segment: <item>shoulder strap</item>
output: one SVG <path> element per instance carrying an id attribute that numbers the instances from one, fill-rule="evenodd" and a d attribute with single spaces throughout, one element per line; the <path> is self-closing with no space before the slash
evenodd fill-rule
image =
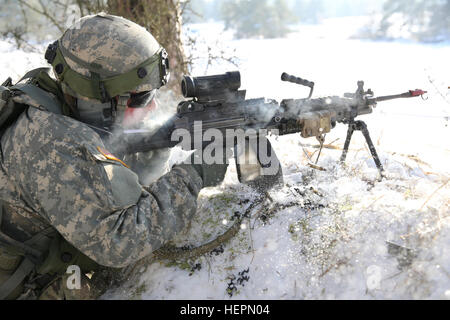
<path id="1" fill-rule="evenodd" d="M 68 116 L 72 115 L 69 107 L 65 102 L 64 95 L 59 84 L 49 74 L 51 69 L 47 67 L 34 69 L 26 73 L 11 89 L 19 90 L 34 99 L 38 100 L 37 102 L 41 104 L 47 111 Z M 24 103 L 29 104 L 30 100 Z M 39 108 L 41 106 L 32 105 Z M 15 100 L 20 100 L 20 98 L 16 98 Z M 27 80 L 26 83 L 22 81 Z"/>
<path id="2" fill-rule="evenodd" d="M 36 269 L 42 262 L 43 256 L 46 252 L 41 252 L 31 247 L 31 245 L 38 245 L 48 240 L 44 239 L 56 233 L 52 227 L 49 227 L 23 243 L 9 237 L 0 231 L 0 243 L 7 251 L 12 248 L 12 252 L 17 252 L 21 255 L 23 255 L 23 259 L 19 266 L 9 278 L 5 282 L 0 285 L 0 300 L 6 299 L 23 281 L 30 273 L 31 271 Z"/>
<path id="3" fill-rule="evenodd" d="M 23 256 L 23 259 L 19 266 L 9 278 L 5 282 L 0 285 L 0 300 L 6 299 L 22 282 L 28 274 L 42 262 L 44 252 L 34 248 L 37 247 L 45 247 L 44 243 L 48 242 L 48 237 L 53 235 L 57 232 L 51 227 L 47 228 L 37 234 L 30 239 L 24 242 L 18 241 L 10 237 L 1 231 L 1 226 L 4 207 L 4 201 L 0 199 L 0 245 L 9 252 Z"/>
<path id="4" fill-rule="evenodd" d="M 23 281 L 30 273 L 36 266 L 36 263 L 30 260 L 28 256 L 24 256 L 22 260 L 17 268 L 7 279 L 7 280 L 0 285 L 0 300 L 3 300 L 7 298 L 20 286 Z"/>
<path id="5" fill-rule="evenodd" d="M 60 102 L 44 90 L 36 86 L 29 83 L 22 84 L 18 84 L 10 88 L 13 90 L 17 90 L 25 94 L 27 96 L 19 95 L 15 96 L 12 98 L 14 102 L 16 102 L 30 105 L 37 108 L 43 108 L 48 111 L 54 113 L 58 114 L 62 114 L 62 108 Z"/>
<path id="6" fill-rule="evenodd" d="M 1 99 L 0 102 L 0 138 L 3 133 L 22 113 L 26 108 L 26 106 L 30 106 L 51 112 L 56 114 L 60 114 L 70 116 L 74 113 L 65 102 L 64 95 L 58 83 L 48 75 L 49 68 L 39 68 L 27 72 L 18 83 L 12 86 L 10 80 L 3 82 L 8 86 L 0 86 Z M 7 97 L 6 100 L 3 96 Z"/>
<path id="7" fill-rule="evenodd" d="M 0 287 L 0 300 L 6 299 L 22 282 L 25 278 L 35 268 L 35 264 L 25 257 L 24 259 L 16 270 Z"/>

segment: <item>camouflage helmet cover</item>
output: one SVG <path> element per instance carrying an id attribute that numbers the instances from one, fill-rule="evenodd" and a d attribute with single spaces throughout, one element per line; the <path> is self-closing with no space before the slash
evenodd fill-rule
<path id="1" fill-rule="evenodd" d="M 168 59 L 165 51 L 150 33 L 144 28 L 133 22 L 121 17 L 101 13 L 96 15 L 86 16 L 80 19 L 64 33 L 55 47 L 55 57 L 49 62 L 53 65 L 57 78 L 61 81 L 64 91 L 79 98 L 98 98 L 93 94 L 82 92 L 80 82 L 88 83 L 96 76 L 98 81 L 104 81 L 107 88 L 111 88 L 111 96 L 129 91 L 138 92 L 154 90 L 166 84 L 168 75 Z M 84 87 L 92 87 L 92 85 L 84 85 Z"/>

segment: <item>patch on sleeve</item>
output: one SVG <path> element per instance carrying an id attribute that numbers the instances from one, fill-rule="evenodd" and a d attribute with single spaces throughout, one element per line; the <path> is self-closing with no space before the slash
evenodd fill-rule
<path id="1" fill-rule="evenodd" d="M 124 166 L 128 168 L 130 167 L 126 164 L 124 162 L 113 155 L 108 151 L 105 149 L 99 146 L 97 146 L 97 149 L 106 159 L 118 162 Z"/>

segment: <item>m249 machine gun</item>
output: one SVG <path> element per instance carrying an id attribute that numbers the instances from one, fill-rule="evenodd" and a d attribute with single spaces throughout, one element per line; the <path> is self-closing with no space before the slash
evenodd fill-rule
<path id="1" fill-rule="evenodd" d="M 419 89 L 413 90 L 400 94 L 375 97 L 372 89 L 365 90 L 363 81 L 357 81 L 357 89 L 355 93 L 345 93 L 343 97 L 331 96 L 314 99 L 310 99 L 314 88 L 314 83 L 306 80 L 283 73 L 281 77 L 281 81 L 286 81 L 309 87 L 310 91 L 308 98 L 304 99 L 288 99 L 282 100 L 280 106 L 286 114 L 299 115 L 299 120 L 302 124 L 302 137 L 309 137 L 316 136 L 323 145 L 323 135 L 331 130 L 329 128 L 334 128 L 337 122 L 347 124 L 348 129 L 343 151 L 340 159 L 341 163 L 345 161 L 352 136 L 355 131 L 361 131 L 365 139 L 378 170 L 382 174 L 383 168 L 371 138 L 366 123 L 360 120 L 354 120 L 358 116 L 371 113 L 378 102 L 401 98 L 407 98 L 421 96 L 427 92 Z"/>
<path id="2" fill-rule="evenodd" d="M 217 75 L 198 77 L 185 76 L 181 83 L 181 89 L 184 97 L 189 99 L 179 103 L 176 114 L 156 131 L 128 131 L 123 132 L 125 140 L 115 146 L 114 152 L 125 154 L 139 152 L 144 152 L 161 148 L 173 147 L 179 143 L 179 139 L 173 139 L 173 133 L 178 129 L 188 130 L 194 137 L 196 129 L 204 132 L 209 129 L 218 129 L 225 137 L 235 129 L 262 129 L 273 130 L 280 135 L 295 133 L 301 133 L 302 137 L 317 137 L 323 144 L 323 138 L 338 122 L 349 125 L 343 152 L 340 160 L 345 161 L 352 135 L 355 130 L 362 131 L 378 170 L 382 173 L 383 168 L 371 139 L 366 125 L 363 121 L 355 120 L 358 116 L 371 113 L 378 102 L 400 98 L 405 98 L 422 96 L 426 91 L 417 89 L 396 95 L 374 97 L 374 93 L 370 90 L 365 90 L 363 81 L 357 81 L 357 89 L 355 93 L 348 93 L 341 97 L 334 96 L 311 99 L 315 83 L 283 73 L 280 80 L 310 87 L 309 97 L 302 99 L 283 99 L 280 104 L 274 100 L 262 98 L 252 99 L 245 99 L 246 90 L 239 90 L 241 84 L 239 71 Z M 193 144 L 191 149 L 195 149 L 210 142 L 203 141 L 199 144 Z M 269 141 L 269 147 L 268 151 L 271 152 Z"/>

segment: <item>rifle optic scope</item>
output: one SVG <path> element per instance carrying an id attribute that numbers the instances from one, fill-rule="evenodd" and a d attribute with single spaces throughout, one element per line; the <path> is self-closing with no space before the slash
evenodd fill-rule
<path id="1" fill-rule="evenodd" d="M 224 74 L 196 77 L 184 76 L 181 82 L 181 89 L 183 96 L 187 98 L 192 97 L 198 98 L 202 97 L 219 96 L 231 91 L 237 91 L 240 87 L 241 84 L 240 73 L 239 71 L 234 71 L 232 72 L 227 72 Z"/>

